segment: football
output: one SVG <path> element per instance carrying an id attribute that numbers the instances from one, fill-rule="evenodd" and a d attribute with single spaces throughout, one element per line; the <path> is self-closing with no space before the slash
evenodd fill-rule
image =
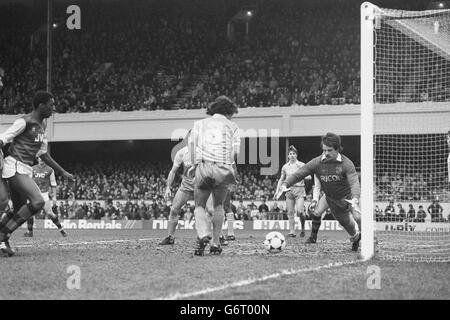
<path id="1" fill-rule="evenodd" d="M 280 252 L 285 248 L 286 244 L 285 237 L 280 232 L 276 231 L 272 231 L 267 234 L 264 241 L 264 245 L 265 247 L 269 252 L 276 253 Z"/>

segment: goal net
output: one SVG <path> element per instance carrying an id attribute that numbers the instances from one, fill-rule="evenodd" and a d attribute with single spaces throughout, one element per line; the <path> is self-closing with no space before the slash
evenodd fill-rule
<path id="1" fill-rule="evenodd" d="M 448 164 L 449 150 L 447 135 L 450 129 L 450 10 L 406 11 L 380 8 L 366 2 L 361 7 L 361 47 L 362 185 L 363 226 L 362 253 L 365 258 L 374 256 L 384 259 L 408 261 L 450 261 L 450 197 Z"/>

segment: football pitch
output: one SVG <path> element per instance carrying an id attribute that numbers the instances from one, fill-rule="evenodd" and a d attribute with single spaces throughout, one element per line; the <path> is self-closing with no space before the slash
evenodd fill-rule
<path id="1" fill-rule="evenodd" d="M 359 261 L 356 253 L 352 252 L 350 243 L 344 231 L 320 231 L 317 244 L 307 245 L 304 238 L 287 238 L 287 247 L 283 252 L 274 254 L 266 251 L 262 243 L 267 231 L 236 231 L 237 241 L 230 241 L 221 255 L 209 255 L 208 247 L 203 257 L 193 256 L 194 234 L 193 230 L 178 230 L 176 234 L 176 244 L 171 246 L 161 246 L 157 244 L 166 234 L 167 230 L 68 230 L 69 237 L 63 239 L 57 231 L 36 229 L 34 238 L 23 238 L 22 229 L 15 233 L 10 241 L 17 254 L 10 258 L 0 258 L 0 300 L 35 299 L 131 299 L 236 300 L 367 299 L 448 299 L 450 291 L 450 281 L 448 275 L 448 263 L 414 263 L 381 261 L 376 259 L 366 262 Z M 379 270 L 378 282 L 373 279 L 373 270 Z"/>

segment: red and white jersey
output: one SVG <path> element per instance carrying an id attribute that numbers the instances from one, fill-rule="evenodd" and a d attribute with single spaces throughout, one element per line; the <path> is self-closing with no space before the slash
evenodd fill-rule
<path id="1" fill-rule="evenodd" d="M 37 156 L 46 153 L 48 143 L 46 133 L 46 123 L 45 121 L 41 124 L 30 118 L 32 117 L 28 114 L 14 121 L 14 122 L 4 133 L 0 134 L 0 138 L 3 142 L 4 145 L 11 143 L 6 153 L 6 156 L 10 156 L 19 161 L 31 167 L 34 163 Z"/>
<path id="2" fill-rule="evenodd" d="M 240 148 L 240 137 L 238 125 L 220 114 L 214 114 L 213 116 L 195 122 L 191 135 L 191 141 L 195 146 L 194 162 L 198 163 L 202 161 L 208 161 L 232 165 L 234 162 L 234 155 L 238 153 Z"/>
<path id="3" fill-rule="evenodd" d="M 56 180 L 54 172 L 54 170 L 46 164 L 42 166 L 38 165 L 33 166 L 33 179 L 38 186 L 40 190 L 42 193 L 49 192 L 51 186 L 52 187 L 56 187 Z"/>
<path id="4" fill-rule="evenodd" d="M 182 178 L 185 179 L 192 180 L 194 179 L 187 176 L 187 172 L 192 165 L 191 161 L 191 157 L 188 146 L 185 146 L 177 152 L 174 158 L 174 166 L 177 168 L 183 166 L 183 174 Z"/>
<path id="5" fill-rule="evenodd" d="M 290 175 L 292 174 L 305 165 L 306 164 L 298 160 L 297 160 L 293 163 L 290 162 L 290 161 L 283 165 L 281 172 L 283 173 L 286 178 Z M 293 186 L 304 187 L 305 185 L 304 180 L 301 180 L 301 181 L 293 185 Z"/>

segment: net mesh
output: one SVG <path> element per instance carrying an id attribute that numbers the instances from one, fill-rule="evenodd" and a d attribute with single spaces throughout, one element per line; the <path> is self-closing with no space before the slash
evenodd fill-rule
<path id="1" fill-rule="evenodd" d="M 375 104 L 374 141 L 375 145 L 374 154 L 375 187 L 376 253 L 378 257 L 391 260 L 414 261 L 450 261 L 450 229 L 449 150 L 450 144 L 447 140 L 447 134 L 450 129 L 450 10 L 440 10 L 416 12 L 384 9 L 378 9 L 374 20 Z"/>

